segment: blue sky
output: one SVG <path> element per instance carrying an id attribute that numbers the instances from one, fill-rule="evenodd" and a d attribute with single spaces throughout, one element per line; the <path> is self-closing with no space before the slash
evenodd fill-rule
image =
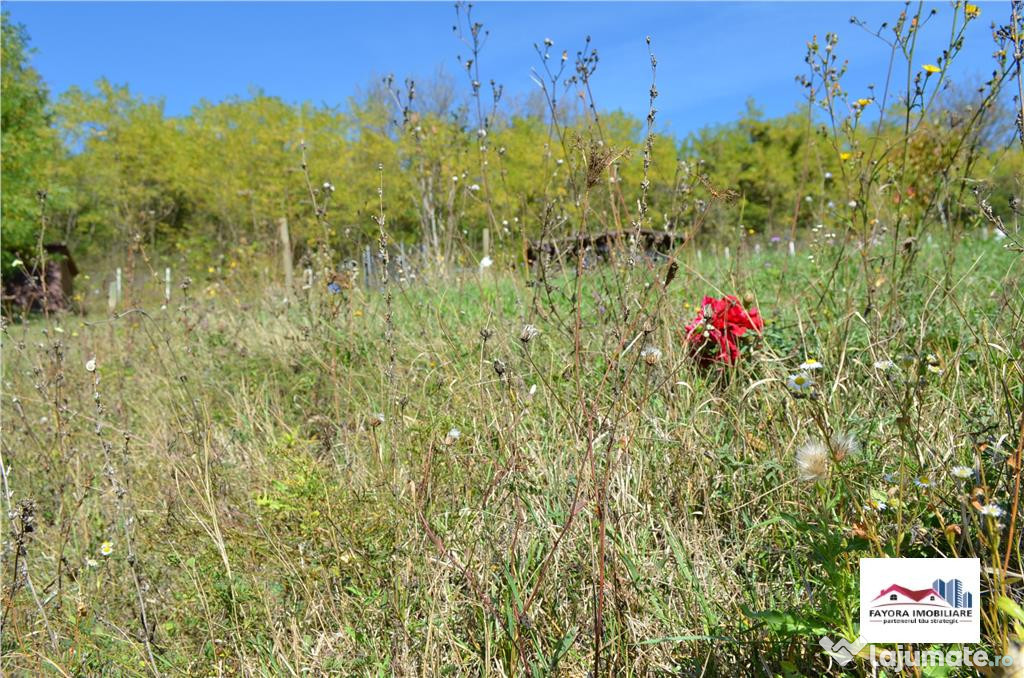
<path id="1" fill-rule="evenodd" d="M 466 86 L 455 56 L 466 51 L 451 32 L 455 17 L 452 2 L 382 3 L 66 3 L 4 2 L 14 20 L 26 25 L 36 50 L 33 61 L 55 95 L 74 85 L 86 88 L 103 76 L 146 97 L 164 97 L 168 114 L 184 114 L 201 98 L 216 101 L 257 87 L 287 100 L 344 105 L 353 92 L 385 73 L 424 79 L 443 65 L 464 90 Z M 852 61 L 848 81 L 854 94 L 866 96 L 869 81 L 881 87 L 889 52 L 883 43 L 848 22 L 852 13 L 875 25 L 895 18 L 903 3 L 696 3 L 539 3 L 479 2 L 473 13 L 492 33 L 480 60 L 484 82 L 492 78 L 504 85 L 508 96 L 525 96 L 533 87 L 529 69 L 538 63 L 533 44 L 549 37 L 556 42 L 551 54 L 578 50 L 588 34 L 601 55 L 595 81 L 595 95 L 601 109 L 622 109 L 645 116 L 650 73 L 644 37 L 650 34 L 659 63 L 659 127 L 679 134 L 736 118 L 751 97 L 771 116 L 791 111 L 803 95 L 793 76 L 804 71 L 805 42 L 813 35 L 835 30 L 840 36 L 840 53 Z M 977 84 L 992 70 L 989 23 L 1007 18 L 1008 2 L 979 3 L 983 14 L 970 28 L 966 49 L 949 73 L 958 83 Z M 934 3 L 939 13 L 923 31 L 918 62 L 934 62 L 948 35 L 952 9 L 949 3 Z"/>

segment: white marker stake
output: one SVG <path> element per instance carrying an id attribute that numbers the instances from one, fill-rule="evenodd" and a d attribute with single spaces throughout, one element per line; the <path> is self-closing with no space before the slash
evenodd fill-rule
<path id="1" fill-rule="evenodd" d="M 795 242 L 791 240 L 788 245 L 789 253 L 790 256 L 795 256 Z"/>

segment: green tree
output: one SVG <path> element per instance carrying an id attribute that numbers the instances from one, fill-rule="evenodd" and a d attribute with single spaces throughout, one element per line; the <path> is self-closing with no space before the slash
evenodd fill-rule
<path id="1" fill-rule="evenodd" d="M 8 13 L 4 12 L 0 18 L 2 25 L 2 96 L 0 100 L 0 161 L 2 165 L 2 189 L 0 193 L 0 219 L 3 223 L 2 244 L 0 248 L 0 268 L 5 279 L 11 272 L 12 262 L 18 257 L 30 265 L 37 251 L 41 222 L 38 194 L 49 191 L 53 164 L 61 152 L 57 137 L 51 125 L 47 90 L 40 76 L 28 63 L 30 53 L 29 38 L 23 25 L 11 23 Z"/>

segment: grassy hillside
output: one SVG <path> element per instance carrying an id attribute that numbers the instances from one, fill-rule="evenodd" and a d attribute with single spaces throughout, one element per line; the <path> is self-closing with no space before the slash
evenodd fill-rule
<path id="1" fill-rule="evenodd" d="M 175 289 L 169 308 L 144 298 L 128 313 L 40 318 L 4 328 L 4 459 L 14 551 L 5 555 L 4 670 L 10 675 L 298 675 L 587 675 L 591 671 L 624 675 L 818 675 L 839 670 L 816 644 L 821 635 L 856 637 L 858 558 L 883 555 L 981 557 L 983 565 L 983 647 L 1000 653 L 1021 623 L 996 607 L 1000 596 L 1021 600 L 1019 511 L 1022 311 L 1021 256 L 1003 242 L 971 236 L 959 242 L 921 242 L 916 266 L 900 281 L 864 279 L 863 257 L 890 271 L 894 246 L 823 240 L 790 256 L 782 247 L 733 251 L 730 258 L 683 247 L 674 277 L 665 261 L 555 269 L 530 278 L 489 269 L 463 278 L 440 276 L 330 294 L 321 280 L 286 305 L 281 288 L 245 276 Z M 765 319 L 764 333 L 747 332 L 735 365 L 693 360 L 686 332 L 705 295 L 735 294 Z M 814 388 L 796 392 L 786 384 L 809 357 Z"/>

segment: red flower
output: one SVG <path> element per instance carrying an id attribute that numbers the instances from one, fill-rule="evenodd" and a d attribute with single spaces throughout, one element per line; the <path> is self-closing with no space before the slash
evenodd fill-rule
<path id="1" fill-rule="evenodd" d="M 764 323 L 757 308 L 745 309 L 737 297 L 730 295 L 717 299 L 706 295 L 703 300 L 700 311 L 695 319 L 685 327 L 687 341 L 692 352 L 702 365 L 706 365 L 715 362 L 734 364 L 740 359 L 739 339 L 750 329 L 759 334 L 763 328 Z"/>

